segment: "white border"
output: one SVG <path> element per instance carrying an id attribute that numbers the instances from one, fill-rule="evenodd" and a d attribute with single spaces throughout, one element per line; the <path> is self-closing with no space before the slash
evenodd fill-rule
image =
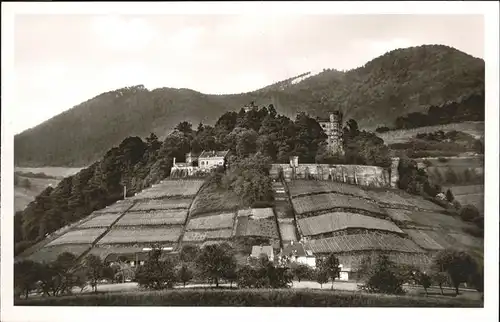
<path id="1" fill-rule="evenodd" d="M 225 3 L 221 2 L 187 3 L 133 3 L 49 3 L 2 3 L 2 156 L 1 209 L 2 213 L 1 256 L 1 321 L 86 321 L 99 319 L 105 321 L 132 321 L 152 319 L 184 320 L 198 317 L 204 321 L 227 319 L 243 321 L 268 320 L 314 320 L 331 319 L 355 321 L 364 320 L 387 320 L 393 318 L 409 321 L 498 321 L 498 176 L 498 119 L 498 85 L 498 45 L 499 33 L 498 2 L 457 2 L 445 1 L 441 2 L 279 2 L 253 2 Z M 63 307 L 13 307 L 12 291 L 13 221 L 13 137 L 11 117 L 14 106 L 12 99 L 13 83 L 13 19 L 15 14 L 100 14 L 105 13 L 136 14 L 281 14 L 377 14 L 388 13 L 411 14 L 483 14 L 485 19 L 486 103 L 486 152 L 485 213 L 486 217 L 485 258 L 485 268 L 486 280 L 484 309 L 370 309 L 366 308 L 346 309 L 333 308 L 328 309 L 220 308 L 132 308 L 128 307 L 116 308 L 105 307 L 89 308 Z"/>

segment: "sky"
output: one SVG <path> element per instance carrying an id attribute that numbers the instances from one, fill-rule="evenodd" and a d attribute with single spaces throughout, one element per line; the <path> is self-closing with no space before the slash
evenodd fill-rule
<path id="1" fill-rule="evenodd" d="M 484 36 L 483 15 L 296 15 L 265 16 L 245 15 L 16 15 L 14 22 L 14 64 L 17 112 L 23 116 L 13 120 L 13 133 L 19 133 L 103 92 L 140 84 L 151 90 L 160 87 L 188 88 L 208 94 L 237 93 L 251 91 L 305 72 L 317 73 L 326 68 L 346 70 L 358 67 L 390 50 L 425 44 L 440 44 L 449 45 L 481 59 L 484 55 Z"/>

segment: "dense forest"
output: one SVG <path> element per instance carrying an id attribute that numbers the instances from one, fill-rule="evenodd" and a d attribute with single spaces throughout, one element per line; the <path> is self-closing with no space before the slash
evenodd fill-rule
<path id="1" fill-rule="evenodd" d="M 300 161 L 313 163 L 320 158 L 325 162 L 350 163 L 386 166 L 390 164 L 388 147 L 375 134 L 360 130 L 355 120 L 349 120 L 344 130 L 344 142 L 345 156 L 330 155 L 325 149 L 326 136 L 318 122 L 305 113 L 299 113 L 294 120 L 278 114 L 272 105 L 260 107 L 255 106 L 248 111 L 227 112 L 222 115 L 213 126 L 200 123 L 195 129 L 188 121 L 180 122 L 170 134 L 161 142 L 153 132 L 144 140 L 139 137 L 128 137 L 117 146 L 112 148 L 98 161 L 74 175 L 63 179 L 55 188 L 48 187 L 29 204 L 25 210 L 16 214 L 14 219 L 16 250 L 16 254 L 58 229 L 81 219 L 95 210 L 100 209 L 122 198 L 123 185 L 130 195 L 163 179 L 169 175 L 173 158 L 183 161 L 187 152 L 200 152 L 204 150 L 230 150 L 230 163 L 238 165 L 226 172 L 220 182 L 228 189 L 232 189 L 248 204 L 266 200 L 265 188 L 270 188 L 270 182 L 265 185 L 266 169 L 271 162 L 287 163 L 291 155 L 298 155 Z M 251 182 L 246 190 L 242 191 L 243 182 Z"/>
<path id="2" fill-rule="evenodd" d="M 15 164 L 21 166 L 86 166 L 96 161 L 110 148 L 117 145 L 126 137 L 146 137 L 152 130 L 162 140 L 181 121 L 188 120 L 194 124 L 201 122 L 213 126 L 217 120 L 217 116 L 228 111 L 237 112 L 242 105 L 254 100 L 259 106 L 273 104 L 279 114 L 291 117 L 302 111 L 312 116 L 323 116 L 336 109 L 343 111 L 346 118 L 356 119 L 362 128 L 373 129 L 381 125 L 392 125 L 399 117 L 414 113 L 434 112 L 436 107 L 452 102 L 461 105 L 468 98 L 484 93 L 484 61 L 449 47 L 438 45 L 425 45 L 417 47 L 394 50 L 372 60 L 361 67 L 344 72 L 329 69 L 298 82 L 293 78 L 252 92 L 232 95 L 209 95 L 186 89 L 161 88 L 149 90 L 141 86 L 120 89 L 101 94 L 15 137 Z M 476 100 L 468 109 L 474 116 L 484 110 L 484 101 Z M 446 121 L 451 112 L 447 112 L 435 120 Z"/>
<path id="3" fill-rule="evenodd" d="M 472 95 L 459 102 L 451 102 L 447 103 L 442 106 L 430 106 L 427 111 L 427 113 L 414 112 L 403 116 L 398 117 L 395 121 L 393 129 L 408 129 L 421 127 L 454 123 L 458 123 L 466 121 L 484 121 L 485 117 L 485 96 L 484 91 L 481 93 Z M 389 127 L 378 127 L 377 132 L 389 131 Z"/>

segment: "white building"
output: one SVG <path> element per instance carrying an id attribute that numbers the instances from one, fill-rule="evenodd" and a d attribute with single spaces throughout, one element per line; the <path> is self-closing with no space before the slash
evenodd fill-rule
<path id="1" fill-rule="evenodd" d="M 316 266 L 316 259 L 311 250 L 305 249 L 302 243 L 298 242 L 293 242 L 293 241 L 284 247 L 280 254 L 280 257 L 282 260 L 285 259 L 291 263 L 295 263 L 307 265 L 313 268 L 317 267 Z"/>
<path id="2" fill-rule="evenodd" d="M 200 168 L 213 168 L 224 165 L 226 160 L 225 159 L 229 151 L 204 151 L 199 155 L 198 160 L 198 164 Z"/>

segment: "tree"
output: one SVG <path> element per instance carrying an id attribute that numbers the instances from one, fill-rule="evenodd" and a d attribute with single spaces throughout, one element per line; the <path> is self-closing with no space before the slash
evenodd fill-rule
<path id="1" fill-rule="evenodd" d="M 40 274 L 41 264 L 28 260 L 23 261 L 14 263 L 14 288 L 20 293 L 25 295 L 25 298 L 28 298 L 29 292 L 35 289 L 40 278 Z"/>
<path id="2" fill-rule="evenodd" d="M 180 268 L 177 273 L 178 280 L 180 280 L 183 284 L 184 288 L 185 287 L 187 282 L 188 282 L 193 278 L 193 274 L 186 264 L 183 264 Z"/>
<path id="3" fill-rule="evenodd" d="M 331 288 L 333 289 L 334 280 L 340 277 L 340 272 L 341 270 L 339 266 L 339 262 L 338 258 L 333 254 L 329 254 L 326 258 L 322 258 L 319 260 L 319 264 L 318 266 L 320 270 L 324 271 L 324 272 L 328 277 L 331 280 L 332 284 Z"/>
<path id="4" fill-rule="evenodd" d="M 135 276 L 137 281 L 140 286 L 150 289 L 158 290 L 166 288 L 172 288 L 176 278 L 173 264 L 170 259 L 160 260 L 162 253 L 161 248 L 154 246 L 148 255 L 148 258 L 143 265 L 138 268 Z"/>
<path id="5" fill-rule="evenodd" d="M 454 197 L 452 191 L 449 189 L 447 189 L 446 193 L 446 197 L 447 201 L 451 203 L 452 201 L 453 203 Z"/>
<path id="6" fill-rule="evenodd" d="M 425 291 L 426 295 L 428 295 L 427 289 L 431 286 L 431 281 L 432 281 L 431 277 L 424 272 L 419 272 L 421 271 L 417 272 L 415 278 L 417 283 L 423 287 Z"/>
<path id="7" fill-rule="evenodd" d="M 196 259 L 196 265 L 202 276 L 206 278 L 210 281 L 214 281 L 217 288 L 219 285 L 219 280 L 223 278 L 229 269 L 233 269 L 235 260 L 232 248 L 228 243 L 224 243 L 222 244 L 216 244 L 208 245 L 202 248 Z"/>
<path id="8" fill-rule="evenodd" d="M 316 280 L 320 285 L 321 289 L 322 287 L 322 285 L 328 282 L 329 278 L 328 273 L 324 270 L 319 269 L 319 270 L 316 271 Z"/>
<path id="9" fill-rule="evenodd" d="M 180 253 L 180 260 L 184 262 L 191 262 L 195 261 L 196 258 L 200 251 L 199 247 L 195 245 L 190 244 L 186 244 L 182 246 Z"/>
<path id="10" fill-rule="evenodd" d="M 446 283 L 448 282 L 448 277 L 447 273 L 437 271 L 439 272 L 433 272 L 432 276 L 431 277 L 432 279 L 439 287 L 442 295 L 444 295 L 443 289 L 442 286 Z"/>
<path id="11" fill-rule="evenodd" d="M 299 282 L 303 279 L 309 278 L 311 275 L 311 270 L 308 265 L 293 263 L 291 265 L 291 271 L 294 277 L 297 278 L 298 282 Z"/>
<path id="12" fill-rule="evenodd" d="M 366 283 L 363 287 L 370 292 L 382 293 L 391 294 L 400 294 L 404 293 L 402 286 L 404 282 L 404 280 L 400 274 L 398 274 L 396 265 L 392 262 L 389 259 L 386 255 L 379 255 L 375 264 L 372 268 L 369 276 Z"/>
<path id="13" fill-rule="evenodd" d="M 104 277 L 105 271 L 105 266 L 102 261 L 100 257 L 90 254 L 85 259 L 83 264 L 89 281 L 92 288 L 94 292 L 97 292 L 97 285 L 98 281 Z"/>
<path id="14" fill-rule="evenodd" d="M 186 121 L 181 121 L 175 128 L 175 130 L 177 130 L 187 135 L 191 134 L 193 132 L 192 128 L 192 124 Z"/>
<path id="15" fill-rule="evenodd" d="M 453 168 L 448 167 L 445 173 L 445 179 L 446 183 L 450 184 L 454 184 L 457 183 L 458 179 L 456 173 L 451 169 Z"/>
<path id="16" fill-rule="evenodd" d="M 480 217 L 480 214 L 478 210 L 475 206 L 471 205 L 467 205 L 463 207 L 462 207 L 460 211 L 460 217 L 465 221 L 471 222 L 475 220 Z"/>
<path id="17" fill-rule="evenodd" d="M 451 282 L 455 289 L 457 295 L 459 295 L 459 287 L 461 283 L 467 282 L 476 271 L 477 265 L 473 257 L 464 251 L 447 249 L 440 252 L 436 255 L 433 261 L 435 267 L 438 272 L 447 272 Z"/>

